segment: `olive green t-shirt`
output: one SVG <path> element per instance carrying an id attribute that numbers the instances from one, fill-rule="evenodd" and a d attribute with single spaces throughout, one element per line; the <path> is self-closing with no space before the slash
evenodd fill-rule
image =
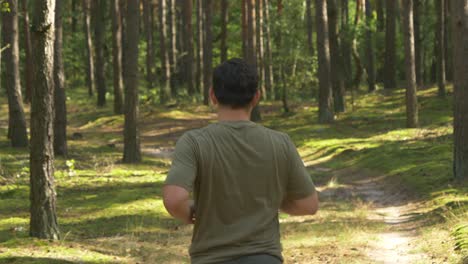
<path id="1" fill-rule="evenodd" d="M 282 259 L 278 215 L 278 211 L 285 198 L 294 200 L 307 197 L 315 192 L 315 188 L 293 143 L 287 134 L 275 131 L 249 121 L 224 121 L 185 133 L 177 142 L 171 168 L 164 184 L 180 186 L 193 193 L 196 207 L 196 218 L 190 251 L 191 261 L 195 264 L 217 263 L 234 259 L 242 256 L 256 254 L 270 254 Z"/>

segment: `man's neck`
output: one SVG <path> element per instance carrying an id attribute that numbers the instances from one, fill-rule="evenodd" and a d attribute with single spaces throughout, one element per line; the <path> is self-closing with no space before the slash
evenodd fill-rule
<path id="1" fill-rule="evenodd" d="M 240 108 L 242 109 L 234 109 L 227 107 L 219 107 L 218 110 L 218 121 L 249 121 L 250 119 L 250 111 Z"/>

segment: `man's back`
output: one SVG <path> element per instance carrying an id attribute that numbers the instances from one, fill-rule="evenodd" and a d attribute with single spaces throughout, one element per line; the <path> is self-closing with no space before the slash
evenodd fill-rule
<path id="1" fill-rule="evenodd" d="M 192 243 L 190 252 L 193 263 L 217 263 L 234 259 L 243 256 L 257 254 L 269 254 L 282 259 L 278 218 L 278 211 L 285 199 L 299 199 L 307 196 L 316 191 L 292 142 L 286 134 L 268 129 L 249 121 L 223 121 L 206 127 L 188 132 L 177 143 L 173 164 L 165 184 L 181 186 L 194 193 L 196 212 L 196 218 Z"/>

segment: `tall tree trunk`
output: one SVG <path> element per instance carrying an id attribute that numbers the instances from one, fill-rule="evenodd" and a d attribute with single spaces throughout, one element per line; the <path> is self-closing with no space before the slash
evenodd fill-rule
<path id="1" fill-rule="evenodd" d="M 265 77 L 264 60 L 264 47 L 263 42 L 264 36 L 263 25 L 264 27 L 263 12 L 263 2 L 263 0 L 256 1 L 256 8 L 255 6 L 256 14 L 256 26 L 257 30 L 256 31 L 257 53 L 257 66 L 259 78 L 259 87 L 262 93 L 262 99 L 266 99 Z"/>
<path id="2" fill-rule="evenodd" d="M 143 0 L 143 15 L 144 29 L 146 40 L 146 80 L 148 89 L 154 88 L 154 82 L 153 84 L 154 79 L 153 74 L 154 56 L 153 37 L 153 26 L 151 16 L 152 18 L 152 7 L 151 0 Z"/>
<path id="3" fill-rule="evenodd" d="M 204 30 L 205 34 L 203 55 L 204 72 L 203 77 L 204 75 L 203 94 L 203 103 L 208 106 L 209 103 L 209 90 L 212 85 L 212 58 L 213 36 L 212 30 L 213 8 L 213 4 L 212 0 L 203 0 L 204 20 Z"/>
<path id="4" fill-rule="evenodd" d="M 71 26 L 73 34 L 74 33 L 76 32 L 77 24 L 77 0 L 72 0 L 71 3 L 71 17 L 72 21 Z"/>
<path id="5" fill-rule="evenodd" d="M 227 38 L 227 27 L 229 19 L 228 10 L 229 4 L 228 0 L 221 0 L 221 42 L 220 46 L 221 58 L 220 56 L 221 63 L 227 60 L 228 58 L 227 51 L 228 53 Z"/>
<path id="6" fill-rule="evenodd" d="M 194 84 L 195 79 L 194 76 L 194 71 L 193 67 L 194 63 L 193 44 L 192 19 L 192 15 L 193 3 L 192 1 L 182 1 L 183 19 L 183 24 L 184 54 L 185 52 L 184 59 L 184 63 L 186 68 L 185 71 L 186 76 L 185 76 L 187 83 L 187 90 L 189 95 L 193 95 L 195 91 Z"/>
<path id="7" fill-rule="evenodd" d="M 397 1 L 393 0 L 386 0 L 386 22 L 385 45 L 385 53 L 384 76 L 384 89 L 392 89 L 396 88 L 397 83 L 396 78 L 397 78 L 396 73 L 396 25 Z"/>
<path id="8" fill-rule="evenodd" d="M 176 17 L 175 11 L 176 13 L 175 6 L 175 0 L 167 0 L 168 2 L 167 10 L 168 10 L 167 16 L 168 28 L 168 34 L 169 44 L 168 49 L 169 55 L 169 59 L 171 74 L 170 84 L 172 97 L 175 97 L 177 93 L 176 86 L 176 80 L 178 76 L 178 71 L 179 71 L 177 63 L 177 58 L 178 54 L 177 49 L 177 44 L 176 40 L 177 36 L 176 24 L 175 15 Z"/>
<path id="9" fill-rule="evenodd" d="M 407 84 L 406 91 L 406 103 L 407 125 L 408 128 L 413 128 L 418 126 L 418 114 L 417 91 L 416 84 L 415 61 L 414 43 L 413 14 L 413 0 L 407 0 L 402 2 L 404 3 L 403 10 L 403 24 L 404 36 L 405 52 L 406 80 Z"/>
<path id="10" fill-rule="evenodd" d="M 376 4 L 377 22 L 377 29 L 379 32 L 383 32 L 385 27 L 385 23 L 384 6 L 384 0 L 375 0 Z"/>
<path id="11" fill-rule="evenodd" d="M 203 62 L 203 57 L 204 59 L 203 52 L 204 35 L 203 26 L 203 7 L 202 9 L 203 0 L 196 0 L 197 5 L 196 10 L 196 17 L 197 47 L 196 58 L 197 62 L 196 67 L 196 88 L 198 93 L 202 93 L 203 89 L 204 91 L 203 84 L 203 79 L 204 81 L 203 75 L 204 71 Z"/>
<path id="12" fill-rule="evenodd" d="M 242 55 L 244 59 L 247 59 L 248 49 L 248 12 L 247 1 L 250 1 L 248 0 L 242 0 L 241 3 L 241 15 L 242 43 Z"/>
<path id="13" fill-rule="evenodd" d="M 373 15 L 372 14 L 372 9 L 371 2 L 370 0 L 366 0 L 366 17 L 367 27 L 368 27 L 366 31 L 366 42 L 367 64 L 367 73 L 368 91 L 370 92 L 375 91 L 376 87 L 375 86 L 375 69 L 374 64 L 375 58 L 373 41 L 372 32 L 372 27 L 371 29 Z"/>
<path id="14" fill-rule="evenodd" d="M 312 8 L 312 0 L 306 0 L 306 13 L 307 25 L 306 23 L 307 31 L 307 45 L 309 53 L 309 55 L 312 57 L 314 55 L 313 38 L 313 27 Z"/>
<path id="15" fill-rule="evenodd" d="M 95 52 L 96 78 L 97 96 L 98 94 L 97 102 L 97 106 L 100 107 L 104 106 L 106 103 L 106 94 L 107 92 L 105 76 L 105 58 L 104 54 L 105 44 L 105 19 L 104 12 L 106 9 L 106 0 L 94 0 L 96 1 L 93 5 L 94 24 L 95 44 Z"/>
<path id="16" fill-rule="evenodd" d="M 270 22 L 269 11 L 269 0 L 264 0 L 264 13 L 265 41 L 265 57 L 264 61 L 265 77 L 265 85 L 268 99 L 272 99 L 273 86 L 274 82 L 273 77 L 272 52 L 271 45 L 270 26 L 271 26 Z"/>
<path id="17" fill-rule="evenodd" d="M 454 94 L 454 160 L 453 169 L 455 178 L 461 181 L 468 179 L 468 74 L 468 48 L 468 0 L 451 1 L 451 15 L 453 44 Z"/>
<path id="18" fill-rule="evenodd" d="M 139 10 L 140 0 L 127 0 L 127 11 L 126 15 L 127 27 L 126 41 L 127 55 L 127 64 L 125 75 L 125 107 L 124 144 L 123 163 L 136 163 L 141 161 L 140 138 L 139 133 L 138 114 L 139 116 L 138 95 L 138 62 L 139 26 L 140 8 Z"/>
<path id="19" fill-rule="evenodd" d="M 91 0 L 83 0 L 84 14 L 84 27 L 86 43 L 87 58 L 86 73 L 86 81 L 88 88 L 88 95 L 93 96 L 95 89 L 95 80 L 94 57 L 94 48 L 92 36 L 91 31 Z"/>
<path id="20" fill-rule="evenodd" d="M 257 45 L 256 38 L 256 19 L 255 4 L 255 0 L 247 0 L 247 12 L 248 34 L 247 57 L 247 62 L 255 67 L 257 66 L 257 62 L 256 49 Z M 255 122 L 261 120 L 261 116 L 259 107 L 257 104 L 253 109 L 251 115 L 251 120 Z"/>
<path id="21" fill-rule="evenodd" d="M 336 0 L 327 0 L 328 6 L 328 23 L 329 37 L 330 59 L 330 74 L 335 78 L 331 78 L 331 82 L 333 94 L 334 104 L 334 109 L 337 113 L 345 111 L 345 93 L 344 84 L 341 67 L 342 63 L 339 44 L 338 39 L 338 9 L 337 5 Z"/>
<path id="22" fill-rule="evenodd" d="M 53 126 L 54 106 L 54 80 L 53 76 L 54 58 L 54 20 L 55 0 L 36 0 L 34 3 L 34 10 L 32 31 L 34 51 L 33 55 L 34 65 L 34 86 L 31 107 L 31 137 L 30 160 L 30 199 L 31 203 L 30 210 L 30 236 L 41 238 L 58 240 L 60 236 L 57 220 L 56 211 L 56 196 L 54 178 Z"/>
<path id="23" fill-rule="evenodd" d="M 67 126 L 67 112 L 66 103 L 65 80 L 63 60 L 62 49 L 63 51 L 63 28 L 62 23 L 63 5 L 63 1 L 57 1 L 55 11 L 55 30 L 54 53 L 54 103 L 55 109 L 54 132 L 54 151 L 55 155 L 63 156 L 67 156 L 68 152 L 67 143 L 67 134 L 66 130 Z"/>
<path id="24" fill-rule="evenodd" d="M 444 50 L 445 56 L 445 76 L 447 81 L 453 81 L 454 70 L 453 67 L 453 44 L 449 41 L 453 39 L 451 35 L 452 31 L 448 29 L 451 22 L 450 8 L 451 4 L 452 1 L 444 1 L 445 6 L 444 11 L 445 11 L 444 16 L 445 19 L 444 24 L 444 42 L 445 52 Z"/>
<path id="25" fill-rule="evenodd" d="M 351 84 L 352 76 L 351 55 L 352 53 L 351 46 L 352 46 L 348 38 L 345 34 L 342 34 L 341 40 L 341 44 L 343 64 L 343 71 L 345 83 L 348 88 Z M 341 0 L 341 30 L 349 32 L 350 28 L 349 23 L 349 11 L 348 0 Z"/>
<path id="26" fill-rule="evenodd" d="M 159 12 L 159 39 L 160 53 L 162 69 L 162 80 L 160 95 L 160 103 L 163 104 L 170 100 L 171 96 L 171 70 L 169 60 L 169 56 L 168 51 L 166 45 L 167 34 L 166 19 L 166 9 L 165 0 L 159 0 L 158 10 Z"/>
<path id="27" fill-rule="evenodd" d="M 327 0 L 316 0 L 315 5 L 316 12 L 317 42 L 318 67 L 319 85 L 319 114 L 318 119 L 320 123 L 331 123 L 334 119 L 332 97 L 330 74 L 330 57 L 329 42 L 328 27 L 327 4 Z"/>
<path id="28" fill-rule="evenodd" d="M 122 75 L 123 71 L 122 66 L 122 25 L 120 5 L 119 0 L 112 0 L 112 35 L 113 57 L 113 76 L 114 98 L 114 114 L 123 114 L 123 107 L 124 103 L 123 94 L 123 79 Z"/>
<path id="29" fill-rule="evenodd" d="M 290 112 L 288 102 L 288 94 L 286 82 L 286 78 L 285 69 L 287 67 L 287 61 L 279 63 L 277 67 L 277 73 L 278 79 L 275 92 L 275 100 L 281 99 L 283 110 L 286 113 Z M 285 53 L 283 42 L 283 8 L 284 8 L 282 0 L 278 0 L 277 3 L 277 17 L 276 21 L 277 21 L 276 37 L 276 41 L 277 57 L 287 57 Z"/>
<path id="30" fill-rule="evenodd" d="M 3 46 L 9 45 L 8 49 L 4 50 L 4 54 L 3 59 L 5 67 L 4 76 L 8 101 L 9 120 L 8 135 L 13 147 L 28 147 L 28 141 L 26 123 L 23 105 L 20 80 L 19 59 L 20 54 L 19 49 L 18 14 L 18 4 L 17 0 L 8 0 L 10 11 L 2 13 L 2 24 Z"/>
<path id="31" fill-rule="evenodd" d="M 422 53 L 421 37 L 420 30 L 421 27 L 420 22 L 420 11 L 422 3 L 422 1 L 420 0 L 413 0 L 413 14 L 414 26 L 415 58 L 416 81 L 418 87 L 422 87 L 423 85 L 423 78 Z"/>
<path id="32" fill-rule="evenodd" d="M 441 97 L 445 97 L 446 93 L 445 85 L 446 81 L 445 70 L 446 72 L 445 65 L 446 65 L 445 58 L 445 40 L 444 42 L 445 36 L 445 0 L 436 0 L 437 23 L 436 36 L 436 41 L 437 49 L 436 47 L 437 69 L 438 95 Z"/>
<path id="33" fill-rule="evenodd" d="M 283 11 L 283 4 L 282 0 L 277 0 L 276 5 L 277 3 L 276 14 L 276 26 L 274 32 L 277 34 L 274 34 L 274 40 L 276 44 L 276 49 L 275 58 L 279 54 L 280 54 L 282 50 L 281 49 L 282 37 L 281 22 Z M 282 79 L 282 72 L 281 74 L 282 69 L 280 64 L 279 63 L 275 63 L 272 74 L 277 77 L 276 83 L 273 85 L 274 100 L 278 101 L 281 100 L 282 95 L 282 91 L 281 90 L 283 86 L 284 82 Z M 274 63 L 273 60 L 272 63 Z M 275 73 L 276 70 L 276 75 Z"/>
<path id="34" fill-rule="evenodd" d="M 353 85 L 352 96 L 353 97 L 352 102 L 353 110 L 354 108 L 354 91 L 358 91 L 360 85 L 363 72 L 363 69 L 359 52 L 358 47 L 357 37 L 356 35 L 358 34 L 353 34 L 352 37 L 352 57 L 354 58 L 355 64 L 355 76 L 353 81 Z M 363 9 L 365 9 L 364 2 L 366 0 L 357 0 L 356 3 L 354 26 L 357 28 L 359 23 L 361 19 L 361 16 L 363 12 Z"/>
<path id="35" fill-rule="evenodd" d="M 28 0 L 22 0 L 23 17 L 24 37 L 25 61 L 24 67 L 25 71 L 25 102 L 30 103 L 31 101 L 31 96 L 33 84 L 33 78 L 34 78 L 33 74 L 32 47 L 30 32 L 30 26 L 28 6 Z"/>

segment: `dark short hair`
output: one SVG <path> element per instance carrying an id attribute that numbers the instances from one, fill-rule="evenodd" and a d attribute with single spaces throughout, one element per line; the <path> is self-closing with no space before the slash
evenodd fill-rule
<path id="1" fill-rule="evenodd" d="M 243 60 L 238 58 L 233 58 L 221 64 L 215 68 L 213 75 L 213 87 L 214 93 L 219 103 L 234 108 L 242 108 L 247 106 L 253 99 L 257 91 L 258 79 L 256 67 L 247 63 Z"/>

